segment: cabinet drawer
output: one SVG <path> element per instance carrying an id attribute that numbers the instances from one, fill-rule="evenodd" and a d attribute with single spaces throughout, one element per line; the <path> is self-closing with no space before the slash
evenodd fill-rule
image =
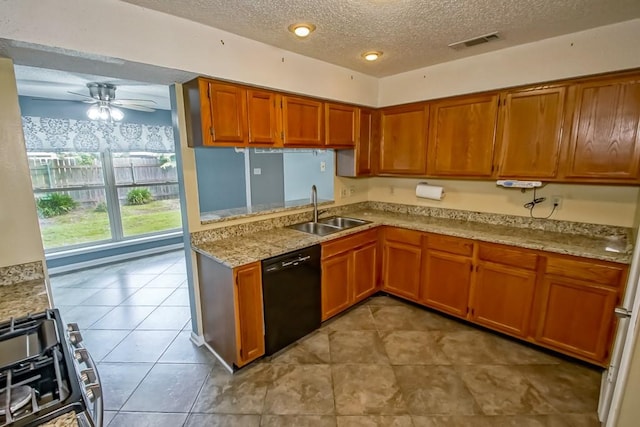
<path id="1" fill-rule="evenodd" d="M 405 229 L 401 228 L 387 227 L 384 232 L 384 236 L 386 240 L 391 240 L 405 243 L 410 245 L 421 246 L 423 233 L 418 231 Z"/>
<path id="2" fill-rule="evenodd" d="M 377 241 L 377 229 L 371 229 L 335 240 L 327 242 L 322 244 L 322 259 L 344 252 L 351 250 L 364 245 L 368 243 Z"/>
<path id="3" fill-rule="evenodd" d="M 428 234 L 428 248 L 446 252 L 467 256 L 471 256 L 473 252 L 473 241 L 456 237 L 432 234 Z"/>
<path id="4" fill-rule="evenodd" d="M 626 269 L 623 267 L 610 264 L 599 263 L 587 260 L 581 261 L 569 258 L 547 257 L 546 273 L 558 276 L 580 279 L 605 285 L 616 286 L 620 286 L 622 280 Z"/>
<path id="5" fill-rule="evenodd" d="M 493 262 L 499 264 L 507 265 L 530 270 L 535 270 L 537 267 L 538 255 L 534 253 L 529 252 L 515 248 L 510 248 L 497 245 L 480 244 L 478 256 L 480 260 Z"/>

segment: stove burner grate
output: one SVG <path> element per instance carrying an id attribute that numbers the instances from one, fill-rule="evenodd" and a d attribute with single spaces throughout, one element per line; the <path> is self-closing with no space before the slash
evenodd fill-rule
<path id="1" fill-rule="evenodd" d="M 14 414 L 25 406 L 30 402 L 32 395 L 32 390 L 30 386 L 21 385 L 23 386 L 18 386 L 11 389 L 8 396 L 7 390 L 0 391 L 0 416 L 6 415 L 7 405 L 11 414 Z M 10 402 L 7 401 L 10 394 Z"/>

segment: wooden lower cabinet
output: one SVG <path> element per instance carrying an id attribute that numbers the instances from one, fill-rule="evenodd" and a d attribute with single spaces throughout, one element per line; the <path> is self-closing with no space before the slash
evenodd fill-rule
<path id="1" fill-rule="evenodd" d="M 343 252 L 322 260 L 322 319 L 323 321 L 341 312 L 350 306 L 352 301 L 351 295 L 350 280 L 353 274 L 352 255 L 350 252 Z"/>
<path id="2" fill-rule="evenodd" d="M 434 308 L 459 317 L 466 317 L 468 309 L 469 293 L 472 268 L 472 261 L 469 257 L 428 249 L 426 250 L 420 301 L 421 300 L 424 304 Z"/>
<path id="3" fill-rule="evenodd" d="M 337 240 L 328 242 L 322 245 L 322 317 L 323 321 L 343 311 L 358 302 L 378 291 L 379 263 L 377 230 L 369 230 Z"/>
<path id="4" fill-rule="evenodd" d="M 528 335 L 529 325 L 536 281 L 536 272 L 505 265 L 487 262 L 481 262 L 476 269 L 475 279 L 471 304 L 471 320 L 479 324 L 516 336 L 524 338 Z"/>
<path id="5" fill-rule="evenodd" d="M 263 319 L 263 307 L 261 273 L 261 263 L 257 262 L 232 269 L 198 252 L 197 259 L 203 335 L 204 341 L 227 365 L 241 367 L 263 355 L 265 350 Z"/>
<path id="6" fill-rule="evenodd" d="M 257 262 L 241 267 L 234 270 L 234 294 L 236 321 L 237 366 L 242 366 L 259 357 L 265 353 L 263 301 L 261 274 L 261 262 Z"/>
<path id="7" fill-rule="evenodd" d="M 383 231 L 382 255 L 383 265 L 383 288 L 386 292 L 415 301 L 419 300 L 421 269 L 422 249 L 421 245 L 422 233 L 416 231 L 393 228 L 385 228 Z"/>
<path id="8" fill-rule="evenodd" d="M 613 314 L 618 298 L 618 290 L 583 281 L 560 277 L 546 276 L 543 282 L 541 291 L 542 299 L 541 314 L 536 333 L 535 339 L 539 342 L 562 351 L 568 352 L 595 361 L 605 361 L 608 357 L 608 353 L 613 333 L 613 328 L 615 319 Z"/>

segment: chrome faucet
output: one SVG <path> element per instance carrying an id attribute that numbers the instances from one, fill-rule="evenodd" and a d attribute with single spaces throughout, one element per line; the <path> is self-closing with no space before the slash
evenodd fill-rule
<path id="1" fill-rule="evenodd" d="M 317 189 L 315 185 L 312 185 L 311 192 L 311 202 L 313 205 L 313 222 L 318 222 L 318 210 L 317 193 Z"/>

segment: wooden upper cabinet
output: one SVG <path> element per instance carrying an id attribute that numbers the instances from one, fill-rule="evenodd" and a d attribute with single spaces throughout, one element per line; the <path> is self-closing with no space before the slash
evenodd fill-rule
<path id="1" fill-rule="evenodd" d="M 237 365 L 240 367 L 265 354 L 265 347 L 263 321 L 263 306 L 261 272 L 261 263 L 257 262 L 234 270 L 234 289 L 236 333 Z"/>
<path id="2" fill-rule="evenodd" d="M 428 174 L 435 176 L 487 177 L 492 176 L 495 133 L 497 121 L 498 103 L 498 94 L 493 94 L 477 96 L 453 98 L 436 102 L 431 106 L 429 140 L 428 169 Z"/>
<path id="3" fill-rule="evenodd" d="M 315 100 L 290 96 L 282 96 L 282 113 L 283 117 L 284 145 L 297 146 L 324 146 L 324 134 L 323 103 Z"/>
<path id="4" fill-rule="evenodd" d="M 213 82 L 208 82 L 208 95 L 210 102 L 210 109 L 211 125 L 209 130 L 211 143 L 215 145 L 216 143 L 237 145 L 246 144 L 248 139 L 247 122 L 246 90 L 238 86 Z"/>
<path id="5" fill-rule="evenodd" d="M 325 103 L 325 137 L 327 146 L 338 147 L 355 147 L 357 135 L 357 125 L 359 109 L 357 107 L 341 104 Z"/>
<path id="6" fill-rule="evenodd" d="M 429 104 L 423 103 L 405 106 L 386 108 L 381 111 L 381 130 L 379 170 L 379 174 L 404 175 L 426 175 L 427 147 L 427 137 Z"/>
<path id="7" fill-rule="evenodd" d="M 639 133 L 640 109 L 640 75 L 629 78 L 602 79 L 578 84 L 575 89 L 575 104 L 572 129 L 565 161 L 564 178 L 590 179 L 596 181 L 637 181 L 639 177 L 640 141 Z"/>
<path id="8" fill-rule="evenodd" d="M 566 87 L 554 87 L 541 89 L 507 92 L 502 101 L 500 130 L 498 134 L 500 150 L 498 164 L 498 177 L 505 178 L 555 178 L 557 173 L 562 136 Z"/>
<path id="9" fill-rule="evenodd" d="M 277 146 L 282 145 L 281 134 L 281 120 L 282 116 L 279 104 L 279 95 L 273 92 L 257 90 L 247 90 L 248 140 L 249 144 L 254 145 L 266 145 Z"/>
<path id="10" fill-rule="evenodd" d="M 351 150 L 336 150 L 336 175 L 341 176 L 355 177 L 370 176 L 374 173 L 374 160 L 377 154 L 375 141 L 376 135 L 377 116 L 373 110 L 361 108 L 359 112 L 358 130 L 355 149 Z"/>

